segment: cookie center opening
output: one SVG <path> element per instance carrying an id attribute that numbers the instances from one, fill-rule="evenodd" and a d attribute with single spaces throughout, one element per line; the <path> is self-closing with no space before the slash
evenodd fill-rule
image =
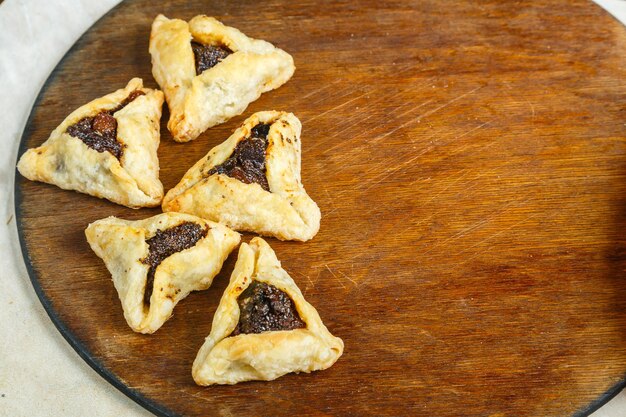
<path id="1" fill-rule="evenodd" d="M 231 336 L 242 334 L 260 333 L 270 331 L 277 331 L 290 330 L 307 327 L 299 315 L 293 301 L 288 294 L 269 284 L 253 280 L 249 286 L 241 293 L 237 300 L 240 311 L 239 321 Z"/>
<path id="2" fill-rule="evenodd" d="M 148 256 L 140 261 L 149 266 L 146 287 L 144 294 L 144 304 L 149 305 L 151 296 L 153 291 L 155 271 L 162 261 L 175 253 L 179 252 L 192 247 L 201 239 L 207 235 L 207 228 L 192 222 L 184 222 L 179 225 L 163 230 L 158 230 L 154 236 L 146 240 L 149 247 Z"/>
<path id="3" fill-rule="evenodd" d="M 209 176 L 216 173 L 223 174 L 236 179 L 246 184 L 257 183 L 266 191 L 270 191 L 266 175 L 266 151 L 269 143 L 267 138 L 271 124 L 257 124 L 252 130 L 249 137 L 239 142 L 230 157 L 223 163 L 212 168 L 208 173 Z"/>
<path id="4" fill-rule="evenodd" d="M 199 75 L 206 70 L 215 66 L 228 56 L 234 52 L 224 45 L 206 45 L 195 41 L 191 41 L 191 46 L 194 54 L 195 60 L 196 74 Z"/>
<path id="5" fill-rule="evenodd" d="M 123 152 L 123 145 L 117 139 L 117 122 L 113 114 L 127 105 L 138 97 L 145 94 L 143 91 L 135 90 L 129 94 L 127 98 L 114 109 L 101 111 L 94 116 L 82 118 L 76 123 L 68 127 L 66 131 L 69 135 L 77 138 L 84 142 L 87 146 L 99 152 L 109 152 L 119 160 L 121 159 Z"/>

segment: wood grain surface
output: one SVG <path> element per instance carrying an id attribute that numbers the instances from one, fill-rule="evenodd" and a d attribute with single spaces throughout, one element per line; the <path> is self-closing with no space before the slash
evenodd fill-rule
<path id="1" fill-rule="evenodd" d="M 155 412 L 193 416 L 567 416 L 586 413 L 607 392 L 621 384 L 626 372 L 626 108 L 626 29 L 590 1 L 354 1 L 149 1 L 127 1 L 108 14 L 78 41 L 52 74 L 35 106 L 23 139 L 22 150 L 41 144 L 68 113 L 88 101 L 125 85 L 131 77 L 140 76 L 153 88 L 148 42 L 151 20 L 159 13 L 186 19 L 204 12 L 257 38 L 268 40 L 293 55 L 298 70 L 286 85 L 251 104 L 245 113 L 185 144 L 174 143 L 165 127 L 169 113 L 164 112 L 160 150 L 161 178 L 166 190 L 174 186 L 193 163 L 226 138 L 252 112 L 271 109 L 292 111 L 303 121 L 303 184 L 322 210 L 321 232 L 308 244 L 267 240 L 332 332 L 346 342 L 345 354 L 331 369 L 311 374 L 289 375 L 275 381 L 203 388 L 194 385 L 190 372 L 193 359 L 210 330 L 212 317 L 236 260 L 233 253 L 209 290 L 192 294 L 176 307 L 174 316 L 153 336 L 134 334 L 125 323 L 118 297 L 103 262 L 91 252 L 82 232 L 89 222 L 111 215 L 137 220 L 160 212 L 156 209 L 131 210 L 102 200 L 16 177 L 17 213 L 32 276 L 54 318 L 90 364 L 125 386 L 125 391 Z"/>

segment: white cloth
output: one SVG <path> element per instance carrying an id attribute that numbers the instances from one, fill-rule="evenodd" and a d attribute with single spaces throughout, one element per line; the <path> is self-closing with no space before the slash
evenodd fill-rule
<path id="1" fill-rule="evenodd" d="M 0 399 L 0 416 L 146 416 L 151 415 L 119 392 L 93 371 L 70 347 L 56 329 L 41 306 L 30 283 L 22 258 L 15 226 L 13 191 L 15 164 L 20 137 L 35 99 L 44 82 L 57 63 L 83 32 L 121 0 L 5 0 L 0 6 L 0 84 L 5 92 L 0 97 L 0 252 L 0 280 L 2 287 L 0 294 Z M 618 417 L 626 415 L 626 394 L 622 393 L 596 413 L 593 417 Z M 618 0 L 595 0 L 621 20 L 626 23 L 626 3 Z"/>
<path id="2" fill-rule="evenodd" d="M 72 44 L 101 16 L 121 0 L 70 0 L 6 0 L 0 6 L 0 80 L 4 93 L 0 95 L 0 220 L 0 278 L 3 287 L 0 293 L 0 386 L 0 416 L 147 416 L 151 415 L 108 383 L 87 365 L 74 351 L 55 328 L 40 303 L 29 280 L 21 255 L 15 225 L 13 191 L 15 166 L 19 140 L 34 101 L 49 74 Z"/>

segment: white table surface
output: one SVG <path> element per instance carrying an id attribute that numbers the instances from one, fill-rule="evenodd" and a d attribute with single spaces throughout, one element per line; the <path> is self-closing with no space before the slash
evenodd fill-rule
<path id="1" fill-rule="evenodd" d="M 121 0 L 6 0 L 0 4 L 0 149 L 0 254 L 0 325 L 0 416 L 149 416 L 150 414 L 109 384 L 86 364 L 66 342 L 49 319 L 32 288 L 22 258 L 15 225 L 13 190 L 15 166 L 19 140 L 34 101 L 45 80 L 64 54 L 88 27 Z M 626 417 L 626 392 L 622 392 L 592 416 L 597 417 Z M 626 23 L 626 0 L 595 0 L 622 21 Z"/>

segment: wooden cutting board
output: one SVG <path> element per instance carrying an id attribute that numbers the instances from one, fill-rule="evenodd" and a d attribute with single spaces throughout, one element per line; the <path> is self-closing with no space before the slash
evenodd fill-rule
<path id="1" fill-rule="evenodd" d="M 626 29 L 590 1 L 352 1 L 134 1 L 125 2 L 105 16 L 78 41 L 51 75 L 35 105 L 22 140 L 22 150 L 41 144 L 68 113 L 86 102 L 123 86 L 136 75 L 154 88 L 148 46 L 151 20 L 159 13 L 185 19 L 204 12 L 255 37 L 269 41 L 293 54 L 297 68 L 292 80 L 250 105 L 244 114 L 208 131 L 189 144 L 175 144 L 165 126 L 169 114 L 165 110 L 159 156 L 165 190 L 174 186 L 190 166 L 256 111 L 272 109 L 292 111 L 303 121 L 303 183 L 323 213 L 320 233 L 309 243 L 268 241 L 331 331 L 345 340 L 345 353 L 331 369 L 311 374 L 289 375 L 274 381 L 202 388 L 195 385 L 190 375 L 192 360 L 210 330 L 212 317 L 236 260 L 233 253 L 210 289 L 192 294 L 176 307 L 174 316 L 153 336 L 134 334 L 125 323 L 118 298 L 103 262 L 90 251 L 82 232 L 89 222 L 112 215 L 135 220 L 159 213 L 158 209 L 131 210 L 102 200 L 16 177 L 16 209 L 25 257 L 36 292 L 61 332 L 88 363 L 126 394 L 157 414 L 200 416 L 565 416 L 586 414 L 616 393 L 624 384 L 626 369 L 626 64 Z"/>

